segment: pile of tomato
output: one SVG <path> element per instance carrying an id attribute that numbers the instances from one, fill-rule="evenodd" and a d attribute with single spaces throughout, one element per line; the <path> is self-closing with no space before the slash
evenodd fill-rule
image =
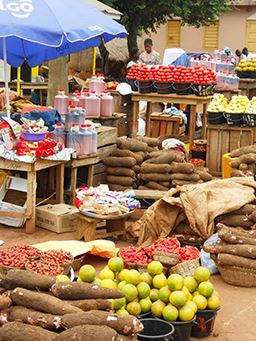
<path id="1" fill-rule="evenodd" d="M 149 67 L 143 64 L 139 65 L 133 65 L 129 71 L 127 75 L 127 79 L 130 79 L 142 81 L 147 81 L 179 83 L 202 84 L 206 84 L 208 85 L 216 83 L 216 76 L 213 70 L 209 69 L 204 69 L 200 67 L 192 68 L 191 67 L 179 66 L 175 67 L 171 65 L 169 66 L 153 66 Z"/>
<path id="2" fill-rule="evenodd" d="M 173 237 L 169 237 L 157 240 L 150 246 L 146 248 L 141 248 L 132 246 L 121 249 L 120 255 L 125 262 L 139 265 L 146 264 L 150 263 L 153 259 L 155 252 L 160 252 L 166 254 L 177 254 L 180 258 L 180 262 L 182 262 L 199 258 L 200 252 L 196 247 L 190 246 L 181 247 L 180 243 L 177 238 Z"/>

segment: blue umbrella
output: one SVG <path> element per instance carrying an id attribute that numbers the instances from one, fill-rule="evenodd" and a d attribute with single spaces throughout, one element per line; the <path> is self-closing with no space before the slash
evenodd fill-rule
<path id="1" fill-rule="evenodd" d="M 99 46 L 103 37 L 104 43 L 116 38 L 122 38 L 127 36 L 127 32 L 124 27 L 99 11 L 91 7 L 80 0 L 0 0 L 0 58 L 12 66 L 17 67 L 21 65 L 25 59 L 31 67 L 36 66 L 45 61 L 50 60 L 95 46 Z M 5 72 L 6 93 L 8 94 L 7 72 Z M 9 98 L 7 95 L 7 113 L 9 116 Z"/>

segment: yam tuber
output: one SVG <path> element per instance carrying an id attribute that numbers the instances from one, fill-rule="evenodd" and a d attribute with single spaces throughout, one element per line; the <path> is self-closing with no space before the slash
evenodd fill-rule
<path id="1" fill-rule="evenodd" d="M 199 174 L 193 173 L 189 174 L 179 173 L 173 173 L 175 174 L 171 174 L 171 180 L 177 180 L 192 181 L 196 182 L 200 180 L 200 178 Z"/>
<path id="2" fill-rule="evenodd" d="M 233 213 L 228 213 L 230 214 L 221 215 L 223 216 L 218 217 L 217 221 L 225 225 L 231 226 L 235 227 L 240 226 L 244 228 L 250 228 L 253 224 L 253 222 L 245 215 L 237 215 Z"/>
<path id="3" fill-rule="evenodd" d="M 256 223 L 256 210 L 254 210 L 249 216 L 249 220 L 253 222 L 254 223 Z"/>
<path id="4" fill-rule="evenodd" d="M 119 291 L 114 289 L 102 288 L 99 286 L 94 284 L 74 282 L 68 283 L 57 282 L 52 286 L 51 291 L 56 297 L 67 300 L 93 299 L 97 299 L 100 298 L 104 299 L 115 298 L 121 298 L 125 296 Z"/>
<path id="5" fill-rule="evenodd" d="M 171 179 L 171 175 L 169 174 L 152 173 L 141 173 L 139 177 L 141 179 L 145 181 L 149 181 L 162 182 L 169 181 Z"/>
<path id="6" fill-rule="evenodd" d="M 200 176 L 200 180 L 201 179 L 205 182 L 213 180 L 213 178 L 211 174 L 205 171 L 203 171 L 195 169 L 195 172 Z"/>
<path id="7" fill-rule="evenodd" d="M 40 312 L 20 306 L 15 306 L 6 310 L 5 312 L 7 315 L 7 319 L 9 322 L 18 321 L 23 322 L 23 323 L 41 327 L 48 330 L 54 331 L 58 330 L 61 326 L 61 317 L 59 316 L 44 313 Z"/>
<path id="8" fill-rule="evenodd" d="M 5 295 L 0 295 L 0 310 L 3 310 L 8 308 L 12 304 L 12 300 L 10 299 L 11 298 Z"/>
<path id="9" fill-rule="evenodd" d="M 231 151 L 230 155 L 232 158 L 236 157 L 240 157 L 242 155 L 252 153 L 256 153 L 256 144 L 254 145 L 252 145 L 239 148 L 232 151 Z"/>
<path id="10" fill-rule="evenodd" d="M 53 341 L 93 341 L 91 340 L 100 341 L 117 341 L 119 340 L 118 335 L 118 333 L 113 329 L 109 327 L 105 326 L 98 326 L 95 329 L 95 325 L 80 325 L 72 328 L 61 333 L 55 337 Z"/>
<path id="11" fill-rule="evenodd" d="M 143 330 L 143 326 L 141 322 L 136 318 L 132 316 L 122 317 L 115 314 L 102 311 L 91 311 L 89 312 L 85 312 L 77 314 L 67 314 L 62 317 L 62 325 L 65 329 L 69 329 L 75 326 L 91 324 L 92 325 L 104 325 L 114 329 L 121 334 L 128 335 L 132 334 L 137 333 Z"/>
<path id="12" fill-rule="evenodd" d="M 187 163 L 182 163 L 172 162 L 171 167 L 171 172 L 174 173 L 179 173 L 190 174 L 194 172 L 195 168 L 193 164 Z"/>
<path id="13" fill-rule="evenodd" d="M 256 162 L 256 154 L 250 153 L 251 154 L 241 155 L 241 156 L 237 158 L 232 161 L 231 160 L 230 166 L 233 168 L 239 168 L 240 164 L 244 163 L 245 164 L 255 164 Z"/>
<path id="14" fill-rule="evenodd" d="M 51 332 L 40 327 L 27 325 L 21 322 L 11 322 L 3 325 L 4 326 L 0 328 L 0 340 L 3 341 L 29 341 L 33 340 L 38 341 L 52 341 L 56 335 L 55 333 Z"/>
<path id="15" fill-rule="evenodd" d="M 84 300 L 75 300 L 63 301 L 65 302 L 72 305 L 77 307 L 84 311 L 97 310 L 111 310 L 112 308 L 112 302 L 106 299 L 86 299 Z"/>
<path id="16" fill-rule="evenodd" d="M 152 181 L 150 181 L 147 183 L 147 187 L 151 189 L 162 191 L 168 191 L 170 188 L 170 183 L 168 187 L 164 186 L 163 187 L 160 183 Z"/>
<path id="17" fill-rule="evenodd" d="M 134 152 L 134 156 L 137 162 L 137 164 L 141 165 L 143 162 L 145 158 L 145 153 L 143 152 Z"/>
<path id="18" fill-rule="evenodd" d="M 243 234 L 244 235 L 241 235 L 241 231 L 235 231 L 237 230 L 233 228 L 233 229 L 222 224 L 218 224 L 217 227 L 219 229 L 218 232 L 219 238 L 224 241 L 228 243 L 235 244 L 243 244 L 256 245 L 256 237 L 253 235 L 248 234 L 248 236 Z"/>
<path id="19" fill-rule="evenodd" d="M 107 177 L 106 178 L 108 183 L 119 184 L 117 185 L 128 186 L 132 186 L 134 183 L 135 179 L 127 176 L 121 176 L 107 175 Z"/>
<path id="20" fill-rule="evenodd" d="M 111 191 L 124 191 L 128 189 L 126 188 L 131 188 L 131 186 L 124 186 L 116 184 L 108 184 Z"/>
<path id="21" fill-rule="evenodd" d="M 135 139 L 130 138 L 124 139 L 125 138 L 120 138 L 118 139 L 117 140 L 117 144 L 120 149 L 124 149 L 129 150 L 134 152 L 141 151 L 146 151 L 148 146 L 147 144 L 141 141 L 139 141 Z"/>
<path id="22" fill-rule="evenodd" d="M 253 213 L 253 211 L 256 211 L 256 205 L 252 204 L 247 204 L 245 205 L 239 209 L 232 212 L 233 214 L 240 215 L 249 215 Z"/>
<path id="23" fill-rule="evenodd" d="M 37 290 L 48 291 L 51 287 L 56 281 L 56 277 L 35 273 L 37 272 L 32 272 L 24 270 L 9 270 L 5 276 L 5 279 L 11 283 L 16 287 L 20 287 L 33 290 Z"/>
<path id="24" fill-rule="evenodd" d="M 158 145 L 158 139 L 156 138 L 150 137 L 138 136 L 136 139 L 145 143 L 149 146 L 152 147 L 157 147 Z"/>
<path id="25" fill-rule="evenodd" d="M 184 162 L 184 156 L 180 153 L 167 150 L 169 151 L 163 151 L 160 153 L 162 154 L 157 157 L 150 159 L 146 161 L 147 163 L 160 164 L 169 164 L 175 161 L 176 162 Z M 154 151 L 153 153 L 155 153 Z M 158 153 L 157 151 L 156 153 Z"/>
<path id="26" fill-rule="evenodd" d="M 55 315 L 62 315 L 70 313 L 78 313 L 83 311 L 76 307 L 66 303 L 57 298 L 44 293 L 41 293 L 21 288 L 15 288 L 11 293 L 11 297 L 12 301 L 18 305 L 22 306 L 43 312 L 48 313 Z"/>
<path id="27" fill-rule="evenodd" d="M 6 292 L 7 289 L 6 289 L 2 287 L 0 287 L 0 295 L 1 295 L 5 292 Z"/>
<path id="28" fill-rule="evenodd" d="M 133 169 L 120 167 L 109 167 L 106 169 L 106 173 L 109 175 L 120 176 L 125 176 L 133 178 L 136 178 L 136 175 Z"/>
<path id="29" fill-rule="evenodd" d="M 141 166 L 141 172 L 144 173 L 169 173 L 171 170 L 171 166 L 168 164 L 155 164 L 143 163 Z"/>
<path id="30" fill-rule="evenodd" d="M 177 180 L 173 180 L 172 183 L 172 185 L 177 186 L 192 185 L 196 183 L 198 183 L 193 181 Z"/>
<path id="31" fill-rule="evenodd" d="M 116 149 L 118 150 L 113 151 L 111 155 L 111 156 L 120 157 L 130 157 L 135 158 L 135 154 L 132 151 L 128 150 L 120 149 Z"/>
<path id="32" fill-rule="evenodd" d="M 135 165 L 134 168 L 134 170 L 136 174 L 140 173 L 141 169 L 142 168 L 138 165 Z"/>
<path id="33" fill-rule="evenodd" d="M 249 269 L 256 270 L 256 260 L 239 256 L 227 254 L 225 253 L 219 253 L 217 257 L 217 263 L 224 266 L 230 266 L 241 267 L 245 269 Z M 245 280 L 246 282 L 246 277 Z"/>
<path id="34" fill-rule="evenodd" d="M 135 166 L 136 164 L 137 163 L 135 158 L 129 157 L 108 157 L 103 160 L 104 165 L 112 167 L 125 167 L 127 168 Z"/>
<path id="35" fill-rule="evenodd" d="M 241 163 L 239 166 L 239 170 L 243 171 L 247 171 L 249 168 L 247 164 L 245 163 Z"/>
<path id="36" fill-rule="evenodd" d="M 203 248 L 206 252 L 215 254 L 224 253 L 240 256 L 248 258 L 256 258 L 256 245 L 250 245 L 244 244 L 240 245 L 234 244 L 221 243 L 221 244 L 212 245 L 206 244 Z"/>

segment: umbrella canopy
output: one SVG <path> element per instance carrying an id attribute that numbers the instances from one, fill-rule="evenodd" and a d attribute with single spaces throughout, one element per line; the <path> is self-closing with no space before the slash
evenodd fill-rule
<path id="1" fill-rule="evenodd" d="M 122 38 L 128 36 L 124 27 L 99 11 L 79 0 L 0 0 L 0 59 L 4 59 L 5 43 L 6 43 L 7 64 L 17 67 L 21 65 L 25 58 L 31 67 L 36 66 L 45 61 L 53 59 L 94 46 L 99 46 L 101 42 L 101 37 L 107 42 L 117 37 Z"/>

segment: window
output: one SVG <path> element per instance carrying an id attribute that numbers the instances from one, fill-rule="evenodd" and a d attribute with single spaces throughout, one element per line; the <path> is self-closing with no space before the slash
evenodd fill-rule
<path id="1" fill-rule="evenodd" d="M 170 48 L 176 47 L 180 47 L 180 41 L 181 29 L 181 25 L 180 20 L 169 20 L 167 26 L 167 47 L 172 47 Z"/>
<path id="2" fill-rule="evenodd" d="M 254 20 L 247 20 L 246 38 L 246 46 L 250 52 L 256 52 L 256 21 Z"/>
<path id="3" fill-rule="evenodd" d="M 219 34 L 219 22 L 215 22 L 217 23 L 213 24 L 204 27 L 204 48 L 210 49 L 214 49 L 218 48 Z"/>

